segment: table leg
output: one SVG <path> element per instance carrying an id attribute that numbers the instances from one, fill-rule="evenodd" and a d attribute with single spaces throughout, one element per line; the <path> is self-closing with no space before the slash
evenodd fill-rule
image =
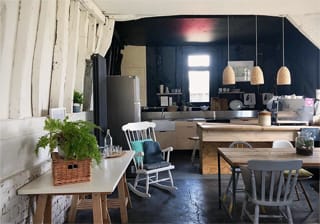
<path id="1" fill-rule="evenodd" d="M 77 194 L 72 196 L 72 201 L 69 212 L 68 217 L 68 222 L 70 223 L 74 223 L 76 218 L 77 208 L 78 203 L 79 199 L 79 195 Z"/>
<path id="2" fill-rule="evenodd" d="M 101 198 L 101 194 L 99 193 L 93 193 L 92 195 L 92 199 L 93 215 L 93 222 L 99 224 L 103 223 L 102 207 Z"/>
<path id="3" fill-rule="evenodd" d="M 111 223 L 111 221 L 108 210 L 107 205 L 107 195 L 106 193 L 102 193 L 101 196 L 102 208 L 103 222 L 106 223 Z"/>
<path id="4" fill-rule="evenodd" d="M 124 182 L 125 192 L 126 194 L 125 195 L 128 200 L 128 204 L 127 207 L 132 208 L 132 204 L 131 199 L 129 192 L 128 186 L 126 178 L 126 176 L 124 173 Z"/>
<path id="5" fill-rule="evenodd" d="M 125 184 L 125 175 L 123 175 L 119 182 L 118 186 L 118 190 L 119 198 L 120 207 L 121 223 L 128 223 L 128 219 L 126 203 L 126 199 Z"/>
<path id="6" fill-rule="evenodd" d="M 231 205 L 230 212 L 230 216 L 232 213 L 233 209 L 236 205 L 236 184 L 235 171 L 235 167 L 232 166 L 232 190 L 233 188 L 232 197 L 232 201 L 230 207 Z"/>
<path id="7" fill-rule="evenodd" d="M 218 167 L 218 192 L 219 196 L 218 194 L 219 205 L 219 209 L 221 209 L 221 172 L 220 155 L 219 151 L 217 151 Z"/>
<path id="8" fill-rule="evenodd" d="M 33 223 L 43 223 L 44 221 L 45 212 L 46 213 L 47 213 L 46 209 L 48 197 L 48 195 L 38 195 L 36 207 L 36 211 L 33 219 Z M 51 215 L 50 216 L 51 218 Z"/>

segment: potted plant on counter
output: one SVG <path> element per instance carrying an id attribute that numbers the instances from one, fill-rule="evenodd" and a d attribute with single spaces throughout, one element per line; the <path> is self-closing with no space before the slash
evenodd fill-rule
<path id="1" fill-rule="evenodd" d="M 58 120 L 49 118 L 45 120 L 44 130 L 49 132 L 42 136 L 41 136 L 37 143 L 35 151 L 37 155 L 40 149 L 49 147 L 49 151 L 52 155 L 53 162 L 52 165 L 54 184 L 57 185 L 67 183 L 90 181 L 90 172 L 91 160 L 94 159 L 99 164 L 101 160 L 101 155 L 95 136 L 91 133 L 94 129 L 99 127 L 92 123 L 87 121 L 69 121 L 67 117 L 63 120 Z M 55 152 L 58 147 L 59 153 Z"/>
<path id="2" fill-rule="evenodd" d="M 81 106 L 83 103 L 83 94 L 78 91 L 75 90 L 73 96 L 73 112 L 80 112 L 81 110 Z"/>

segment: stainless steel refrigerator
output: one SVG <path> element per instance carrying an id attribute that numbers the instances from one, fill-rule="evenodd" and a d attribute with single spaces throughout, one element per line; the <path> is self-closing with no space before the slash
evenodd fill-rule
<path id="1" fill-rule="evenodd" d="M 128 148 L 125 138 L 124 134 L 121 129 L 122 125 L 131 122 L 137 122 L 141 121 L 140 89 L 139 77 L 135 76 L 107 76 L 107 114 L 108 128 L 110 129 L 110 133 L 113 139 L 113 145 L 121 145 L 124 149 Z"/>

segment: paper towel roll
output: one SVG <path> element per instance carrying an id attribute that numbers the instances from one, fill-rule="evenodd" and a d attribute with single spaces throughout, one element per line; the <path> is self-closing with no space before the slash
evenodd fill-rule
<path id="1" fill-rule="evenodd" d="M 316 89 L 316 99 L 320 100 L 320 89 Z"/>

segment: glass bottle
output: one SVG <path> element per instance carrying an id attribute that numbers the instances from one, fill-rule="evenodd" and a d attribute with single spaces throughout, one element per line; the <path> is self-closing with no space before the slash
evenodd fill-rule
<path id="1" fill-rule="evenodd" d="M 314 139 L 312 135 L 312 133 L 308 132 L 307 133 L 297 136 L 295 141 L 296 153 L 302 155 L 311 155 L 313 154 L 314 144 Z"/>
<path id="2" fill-rule="evenodd" d="M 112 153 L 113 147 L 113 143 L 112 138 L 110 133 L 110 129 L 107 129 L 106 135 L 104 139 L 104 153 L 107 157 L 111 155 Z"/>
<path id="3" fill-rule="evenodd" d="M 107 129 L 106 135 L 104 141 L 105 146 L 111 147 L 110 146 L 112 147 L 113 143 L 112 138 L 110 133 L 110 129 Z"/>

